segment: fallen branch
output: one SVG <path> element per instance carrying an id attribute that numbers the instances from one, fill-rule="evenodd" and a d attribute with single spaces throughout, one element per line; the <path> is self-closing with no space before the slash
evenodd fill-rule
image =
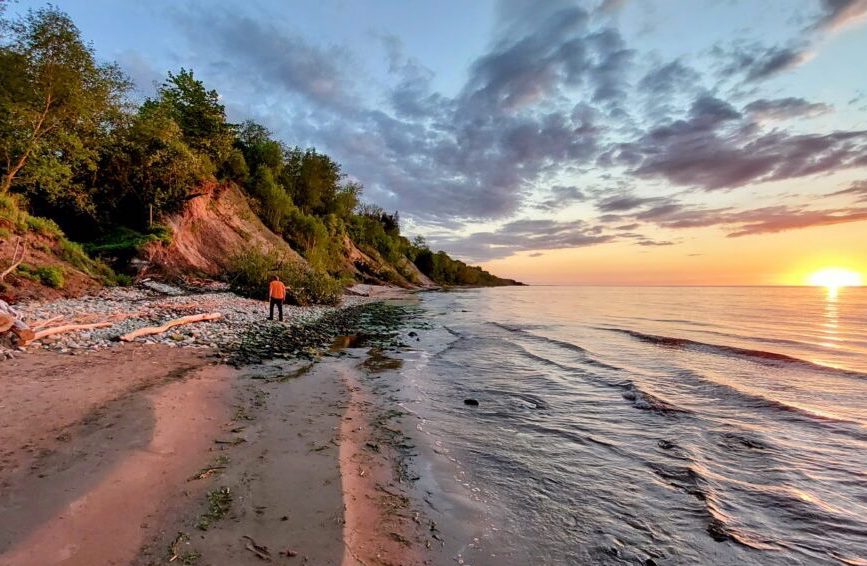
<path id="1" fill-rule="evenodd" d="M 19 335 L 22 339 L 22 345 L 26 345 L 30 342 L 42 339 L 52 335 L 76 331 L 108 327 L 113 325 L 113 322 L 98 322 L 100 323 L 84 324 L 74 324 L 58 326 L 38 331 L 33 333 L 33 337 L 29 340 L 25 340 L 25 337 L 20 334 Z"/>
<path id="2" fill-rule="evenodd" d="M 163 325 L 158 327 L 145 327 L 121 336 L 119 339 L 125 342 L 130 342 L 142 336 L 154 335 L 163 333 L 174 327 L 187 324 L 204 321 L 210 321 L 222 318 L 222 313 L 209 313 L 183 317 L 170 321 Z"/>
<path id="3" fill-rule="evenodd" d="M 260 559 L 267 562 L 271 562 L 272 558 L 271 554 L 267 546 L 257 544 L 252 537 L 245 535 L 241 538 L 246 539 L 245 548 L 256 555 Z"/>
<path id="4" fill-rule="evenodd" d="M 22 263 L 26 253 L 26 243 L 22 244 L 22 240 L 20 236 L 16 242 L 15 250 L 13 251 L 12 262 L 11 266 L 5 270 L 0 275 L 0 281 L 4 280 L 4 278 L 12 272 Z M 20 246 L 21 252 L 20 257 L 18 257 L 19 248 Z"/>

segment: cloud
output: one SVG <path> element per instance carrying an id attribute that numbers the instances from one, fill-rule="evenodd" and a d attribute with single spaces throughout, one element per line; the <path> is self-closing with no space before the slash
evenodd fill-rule
<path id="1" fill-rule="evenodd" d="M 605 13 L 613 13 L 618 11 L 622 9 L 625 5 L 628 0 L 603 0 L 598 9 L 598 10 Z"/>
<path id="2" fill-rule="evenodd" d="M 197 43 L 207 42 L 209 48 L 225 55 L 224 59 L 212 56 L 209 61 L 221 60 L 223 78 L 229 83 L 249 81 L 262 88 L 259 93 L 266 93 L 275 87 L 284 92 L 299 95 L 310 105 L 345 110 L 356 106 L 358 102 L 354 95 L 355 86 L 351 78 L 352 56 L 342 47 L 318 47 L 300 35 L 289 33 L 271 22 L 246 15 L 236 10 L 215 7 L 207 10 L 182 11 L 175 13 L 177 23 Z"/>
<path id="3" fill-rule="evenodd" d="M 630 168 L 631 174 L 643 178 L 662 178 L 674 184 L 710 190 L 738 187 L 753 183 L 807 176 L 867 165 L 867 131 L 840 131 L 824 134 L 790 134 L 783 130 L 763 131 L 756 123 L 744 118 L 729 102 L 704 94 L 694 101 L 687 115 L 682 119 L 664 122 L 653 127 L 633 142 L 615 144 L 600 156 L 600 165 L 620 165 Z"/>
<path id="4" fill-rule="evenodd" d="M 737 45 L 729 49 L 717 46 L 712 53 L 724 62 L 721 73 L 724 76 L 740 75 L 747 82 L 756 82 L 768 79 L 782 72 L 796 67 L 810 59 L 811 55 L 808 44 L 800 40 L 789 45 L 766 46 L 756 43 L 745 45 Z"/>
<path id="5" fill-rule="evenodd" d="M 828 30 L 838 30 L 851 24 L 863 22 L 867 17 L 867 0 L 820 0 L 821 11 L 817 20 L 812 24 L 811 29 Z"/>
<path id="6" fill-rule="evenodd" d="M 770 207 L 762 209 L 732 214 L 732 219 L 738 218 L 741 227 L 726 236 L 728 237 L 738 237 L 757 234 L 775 233 L 790 230 L 862 221 L 867 220 L 867 208 L 855 209 L 843 211 L 827 210 L 790 210 L 785 207 Z"/>
<path id="7" fill-rule="evenodd" d="M 823 103 L 811 103 L 802 98 L 789 97 L 777 99 L 758 99 L 746 105 L 743 110 L 748 113 L 756 120 L 782 120 L 801 117 L 814 117 L 829 112 L 832 107 Z"/>
<path id="8" fill-rule="evenodd" d="M 585 202 L 589 197 L 580 188 L 573 186 L 569 186 L 555 185 L 549 189 L 546 199 L 536 204 L 536 208 L 549 211 L 554 210 L 563 209 L 578 203 Z"/>
<path id="9" fill-rule="evenodd" d="M 702 77 L 699 73 L 679 60 L 675 60 L 655 67 L 646 72 L 637 85 L 641 91 L 653 97 L 674 94 L 685 89 L 692 90 Z"/>
<path id="10" fill-rule="evenodd" d="M 860 180 L 852 183 L 849 188 L 831 193 L 828 196 L 852 195 L 856 197 L 856 202 L 863 202 L 867 203 L 867 180 Z"/>
<path id="11" fill-rule="evenodd" d="M 507 257 L 519 251 L 532 251 L 584 247 L 610 242 L 616 239 L 615 235 L 604 234 L 601 227 L 592 225 L 580 220 L 565 222 L 543 219 L 525 219 L 509 222 L 494 231 L 474 233 L 466 237 L 434 240 L 434 244 L 445 248 L 459 256 L 478 261 L 482 261 Z"/>
<path id="12" fill-rule="evenodd" d="M 867 220 L 867 207 L 862 207 L 835 209 L 811 209 L 805 206 L 770 206 L 751 209 L 739 210 L 732 207 L 718 207 L 714 208 L 676 203 L 670 203 L 634 213 L 620 215 L 616 220 L 634 219 L 653 223 L 660 227 L 670 229 L 688 229 L 720 226 L 728 229 L 727 238 L 739 237 L 751 235 L 766 234 L 813 227 L 855 222 Z M 861 189 L 857 185 L 852 188 Z"/>
<path id="13" fill-rule="evenodd" d="M 596 203 L 596 208 L 603 212 L 621 212 L 635 209 L 644 205 L 652 203 L 658 203 L 668 201 L 663 197 L 639 197 L 629 194 L 617 194 L 605 197 Z"/>

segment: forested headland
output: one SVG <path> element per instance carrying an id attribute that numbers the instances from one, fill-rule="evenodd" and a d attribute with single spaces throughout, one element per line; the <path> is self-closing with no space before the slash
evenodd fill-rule
<path id="1" fill-rule="evenodd" d="M 30 282 L 61 290 L 81 274 L 104 284 L 127 284 L 139 272 L 143 250 L 159 248 L 169 253 L 178 237 L 170 220 L 183 214 L 195 199 L 221 191 L 239 191 L 246 202 L 237 215 L 249 211 L 297 254 L 290 257 L 282 248 L 234 250 L 220 276 L 234 283 L 238 291 L 252 294 L 270 273 L 279 272 L 312 288 L 306 302 L 331 302 L 344 284 L 361 280 L 417 286 L 423 276 L 439 285 L 503 285 L 516 284 L 429 248 L 421 236 L 411 240 L 401 233 L 399 214 L 362 201 L 363 186 L 348 179 L 338 162 L 324 153 L 277 138 L 265 125 L 252 122 L 230 123 L 217 91 L 209 88 L 188 68 L 169 72 L 152 97 L 138 103 L 133 97 L 133 85 L 117 64 L 100 62 L 71 19 L 57 8 L 48 7 L 15 19 L 0 13 L 0 229 L 0 283 L 6 290 Z"/>

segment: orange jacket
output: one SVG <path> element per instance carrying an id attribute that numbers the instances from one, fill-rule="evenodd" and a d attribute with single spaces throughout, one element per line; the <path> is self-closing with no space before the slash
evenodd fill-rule
<path id="1" fill-rule="evenodd" d="M 277 299 L 285 299 L 286 291 L 286 287 L 282 282 L 278 281 L 271 281 L 269 287 L 269 292 L 270 298 Z"/>

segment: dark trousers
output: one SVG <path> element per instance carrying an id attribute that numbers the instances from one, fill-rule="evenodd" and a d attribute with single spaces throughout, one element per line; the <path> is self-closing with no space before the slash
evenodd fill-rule
<path id="1" fill-rule="evenodd" d="M 270 298 L 270 311 L 269 320 L 273 320 L 274 316 L 274 309 L 275 305 L 277 306 L 279 315 L 279 320 L 282 321 L 283 319 L 283 310 L 282 310 L 284 299 L 274 298 Z"/>

